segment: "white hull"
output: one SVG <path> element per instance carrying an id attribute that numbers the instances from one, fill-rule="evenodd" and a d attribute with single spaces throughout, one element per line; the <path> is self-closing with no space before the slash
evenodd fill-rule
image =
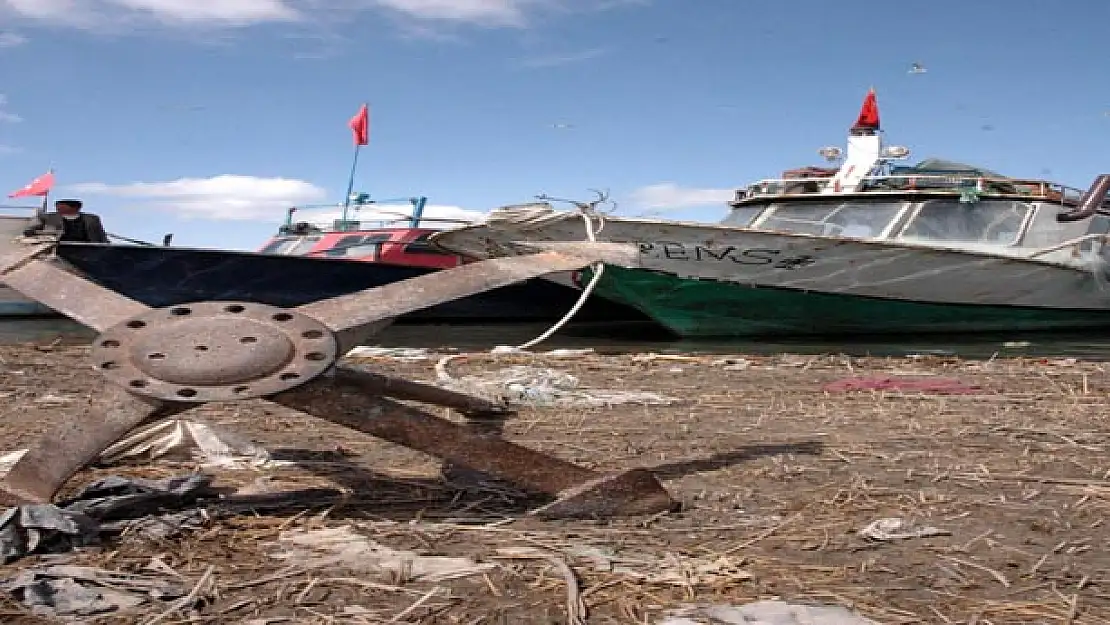
<path id="1" fill-rule="evenodd" d="M 1066 252 L 1044 256 L 1054 261 L 1002 257 L 970 250 L 940 249 L 919 244 L 836 239 L 803 235 L 766 232 L 697 223 L 608 218 L 597 240 L 629 244 L 629 255 L 618 264 L 666 272 L 680 277 L 734 282 L 739 284 L 943 304 L 970 304 L 1098 310 L 1110 310 L 1110 285 Z M 434 240 L 446 248 L 484 256 L 517 253 L 512 241 L 584 241 L 583 226 L 579 219 L 573 218 L 525 228 L 475 226 L 438 234 Z"/>

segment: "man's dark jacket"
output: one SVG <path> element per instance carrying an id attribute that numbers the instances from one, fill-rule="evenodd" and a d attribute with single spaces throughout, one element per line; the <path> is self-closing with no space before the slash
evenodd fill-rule
<path id="1" fill-rule="evenodd" d="M 64 234 L 66 229 L 64 217 L 55 212 L 37 214 L 29 227 L 24 230 L 24 236 L 34 236 L 47 229 L 56 231 Z M 78 218 L 73 221 L 82 222 L 86 234 L 84 241 L 95 243 L 109 243 L 108 237 L 98 216 L 90 213 L 79 213 Z M 61 241 L 74 240 L 63 235 Z"/>

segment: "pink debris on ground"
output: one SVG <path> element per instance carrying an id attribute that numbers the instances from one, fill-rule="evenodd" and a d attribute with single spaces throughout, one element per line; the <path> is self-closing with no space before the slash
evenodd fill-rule
<path id="1" fill-rule="evenodd" d="M 839 392 L 869 390 L 877 390 L 908 391 L 943 394 L 974 394 L 984 392 L 981 387 L 962 383 L 958 380 L 950 378 L 919 378 L 897 377 L 854 377 L 834 381 L 822 387 L 825 392 Z"/>

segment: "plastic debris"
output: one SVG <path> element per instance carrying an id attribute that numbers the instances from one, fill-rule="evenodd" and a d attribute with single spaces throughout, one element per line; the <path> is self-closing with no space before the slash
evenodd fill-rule
<path id="1" fill-rule="evenodd" d="M 426 360 L 431 357 L 428 350 L 423 348 L 394 348 L 359 346 L 347 352 L 346 357 L 351 358 L 382 358 L 399 360 L 404 361 L 415 361 Z"/>
<path id="2" fill-rule="evenodd" d="M 776 600 L 765 600 L 738 606 L 719 605 L 690 607 L 675 611 L 656 625 L 880 625 L 877 621 L 871 620 L 840 606 L 805 605 L 793 604 Z"/>
<path id="3" fill-rule="evenodd" d="M 349 524 L 340 527 L 315 530 L 294 530 L 283 532 L 275 545 L 280 550 L 270 554 L 274 558 L 295 562 L 297 566 L 309 568 L 322 568 L 336 566 L 359 572 L 376 572 L 393 574 L 395 583 L 412 581 L 439 582 L 483 573 L 497 567 L 494 563 L 478 563 L 467 558 L 420 555 L 414 552 L 395 550 L 358 533 Z"/>
<path id="4" fill-rule="evenodd" d="M 224 432 L 218 431 L 209 424 L 187 419 L 171 419 L 138 429 L 104 450 L 98 458 L 98 463 L 105 465 L 144 463 L 159 459 L 199 462 L 203 467 L 238 468 L 270 468 L 292 463 L 272 460 L 267 450 L 250 442 Z"/>
<path id="5" fill-rule="evenodd" d="M 185 590 L 177 584 L 153 577 L 117 572 L 89 567 L 64 565 L 51 565 L 22 571 L 12 579 L 3 583 L 0 587 L 20 601 L 36 615 L 48 617 L 83 617 L 112 612 L 122 611 L 142 605 L 152 600 L 167 600 L 185 596 Z"/>
<path id="6" fill-rule="evenodd" d="M 184 529 L 198 526 L 205 519 L 201 510 L 180 512 L 180 508 L 193 502 L 208 491 L 212 478 L 202 473 L 164 480 L 153 481 L 112 476 L 93 482 L 71 498 L 59 504 L 29 504 L 7 509 L 0 516 L 0 557 L 6 563 L 34 553 L 60 553 L 97 543 L 102 534 L 129 531 L 151 537 L 166 537 Z M 165 509 L 176 509 L 174 513 L 164 514 Z"/>
<path id="7" fill-rule="evenodd" d="M 936 527 L 920 525 L 904 519 L 892 517 L 877 519 L 859 531 L 860 536 L 870 540 L 879 541 L 888 541 L 950 535 L 950 532 Z"/>
<path id="8" fill-rule="evenodd" d="M 81 514 L 67 511 L 50 504 L 36 504 L 9 508 L 0 515 L 0 561 L 6 564 L 32 553 L 54 553 L 67 552 L 77 548 L 96 543 L 99 537 L 99 530 L 95 521 Z"/>
<path id="9" fill-rule="evenodd" d="M 984 392 L 979 386 L 969 385 L 954 379 L 942 378 L 855 377 L 838 380 L 823 386 L 822 390 L 826 392 L 840 392 L 870 390 L 887 391 L 914 391 L 924 393 L 947 394 L 976 394 Z"/>
<path id="10" fill-rule="evenodd" d="M 624 404 L 665 405 L 677 403 L 678 399 L 648 392 L 580 388 L 578 377 L 549 368 L 528 366 L 513 366 L 485 373 L 455 378 L 441 373 L 439 384 L 446 388 L 478 396 L 497 403 L 540 406 L 594 407 Z"/>

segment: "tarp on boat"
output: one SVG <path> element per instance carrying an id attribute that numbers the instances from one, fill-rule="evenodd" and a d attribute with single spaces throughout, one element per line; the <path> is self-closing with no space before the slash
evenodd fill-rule
<path id="1" fill-rule="evenodd" d="M 922 161 L 912 166 L 891 168 L 897 174 L 927 173 L 950 174 L 958 173 L 978 177 L 1003 179 L 1008 177 L 993 171 L 972 165 L 939 158 L 930 158 Z"/>

